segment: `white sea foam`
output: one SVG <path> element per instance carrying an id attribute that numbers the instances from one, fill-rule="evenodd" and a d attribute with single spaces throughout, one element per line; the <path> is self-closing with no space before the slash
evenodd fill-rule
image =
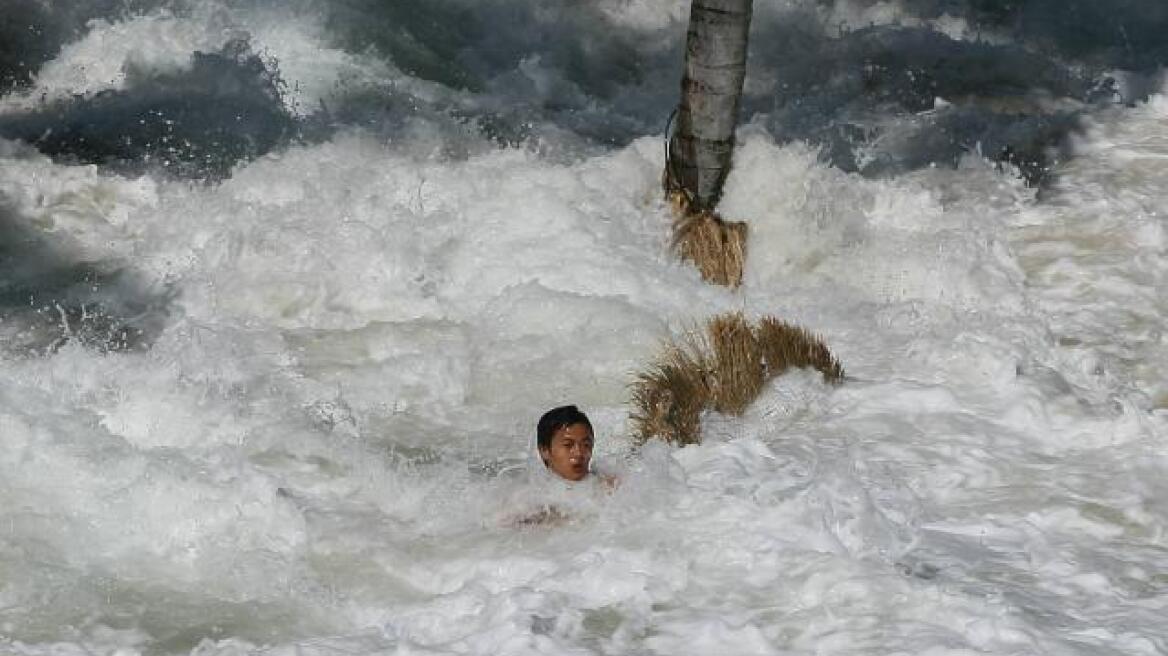
<path id="1" fill-rule="evenodd" d="M 46 103 L 91 96 L 103 92 L 124 90 L 129 84 L 153 76 L 179 73 L 191 67 L 193 52 L 218 53 L 231 42 L 242 43 L 278 70 L 285 109 L 295 116 L 304 116 L 328 107 L 338 91 L 393 86 L 406 89 L 420 97 L 434 96 L 436 86 L 404 75 L 391 65 L 374 57 L 350 54 L 332 44 L 317 16 L 309 13 L 276 12 L 254 8 L 237 8 L 217 2 L 196 3 L 182 14 L 164 10 L 120 20 L 95 19 L 88 24 L 81 39 L 65 45 L 60 53 L 37 73 L 31 87 L 0 98 L 0 112 L 34 111 Z"/>
<path id="2" fill-rule="evenodd" d="M 902 0 L 886 0 L 857 2 L 853 0 L 837 0 L 831 3 L 819 3 L 815 8 L 826 28 L 840 32 L 875 27 L 891 26 L 911 28 L 928 28 L 956 40 L 978 41 L 985 43 L 1004 43 L 1010 40 L 1004 36 L 978 26 L 971 26 L 965 18 L 948 13 L 941 13 L 935 17 L 923 18 Z"/>
<path id="3" fill-rule="evenodd" d="M 61 100 L 77 95 L 91 95 L 100 91 L 122 89 L 132 73 L 171 73 L 188 67 L 194 51 L 217 51 L 235 33 L 221 23 L 217 31 L 205 22 L 180 19 L 169 12 L 158 12 L 128 20 L 112 21 L 97 18 L 89 23 L 82 38 L 64 46 L 58 56 L 49 62 L 37 73 L 34 85 L 22 94 L 11 94 L 2 105 L 7 109 L 32 109 L 38 102 Z"/>
<path id="4" fill-rule="evenodd" d="M 956 170 L 930 169 L 891 180 L 865 180 L 822 165 L 811 149 L 746 129 L 721 210 L 751 224 L 750 264 L 740 293 L 710 287 L 668 254 L 669 213 L 659 199 L 660 139 L 651 135 L 607 154 L 552 162 L 529 149 L 472 147 L 462 160 L 433 155 L 424 129 L 394 143 L 355 129 L 260 158 L 214 187 L 117 175 L 61 164 L 8 144 L 0 154 L 0 192 L 23 227 L 48 235 L 76 260 L 124 262 L 172 297 L 167 326 L 146 351 L 105 355 L 72 343 L 40 358 L 5 351 L 0 400 L 0 652 L 15 654 L 391 654 L 1163 653 L 1166 522 L 1164 336 L 1168 313 L 1161 164 L 1168 149 L 1168 101 L 1158 97 L 1142 107 L 1097 115 L 1055 185 L 1042 194 L 973 157 Z M 627 382 L 661 340 L 709 314 L 733 309 L 790 318 L 822 333 L 851 375 L 838 389 L 803 371 L 778 378 L 742 419 L 706 416 L 706 444 L 678 450 L 655 444 L 627 456 Z M 563 523 L 523 524 L 514 519 L 552 494 L 521 476 L 538 412 L 562 402 L 578 402 L 594 417 L 602 453 L 625 471 L 616 491 L 580 494 Z M 301 79 L 328 79 L 326 59 Z M 281 55 L 309 48 L 292 35 Z"/>

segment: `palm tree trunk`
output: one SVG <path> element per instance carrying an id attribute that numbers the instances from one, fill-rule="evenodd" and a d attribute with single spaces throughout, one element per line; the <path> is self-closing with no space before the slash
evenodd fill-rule
<path id="1" fill-rule="evenodd" d="M 740 97 L 744 81 L 749 27 L 753 0 L 692 0 L 686 50 L 681 102 L 678 109 L 676 130 L 670 138 L 666 175 L 666 192 L 680 193 L 689 211 L 711 211 L 720 198 L 724 181 L 729 171 Z"/>

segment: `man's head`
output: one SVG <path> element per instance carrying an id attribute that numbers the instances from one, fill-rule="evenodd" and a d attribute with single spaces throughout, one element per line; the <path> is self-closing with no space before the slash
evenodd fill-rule
<path id="1" fill-rule="evenodd" d="M 548 469 L 565 479 L 575 481 L 581 480 L 587 476 L 592 453 L 594 438 L 591 424 L 586 415 L 573 405 L 569 405 L 555 408 L 545 413 L 538 422 L 537 431 L 538 448 L 540 455 Z"/>

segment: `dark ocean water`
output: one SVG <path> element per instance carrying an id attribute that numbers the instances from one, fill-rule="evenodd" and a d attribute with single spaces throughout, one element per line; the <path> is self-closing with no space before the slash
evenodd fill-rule
<path id="1" fill-rule="evenodd" d="M 135 71 L 123 89 L 89 97 L 54 101 L 32 111 L 2 117 L 0 136 L 31 142 L 48 155 L 116 167 L 151 164 L 194 179 L 223 177 L 234 162 L 249 159 L 295 139 L 321 139 L 336 126 L 356 124 L 393 133 L 412 114 L 466 125 L 504 143 L 517 143 L 548 130 L 565 130 L 596 147 L 621 146 L 641 135 L 660 131 L 677 95 L 681 37 L 676 30 L 647 33 L 638 26 L 617 24 L 590 3 L 434 0 L 287 2 L 280 11 L 321 15 L 334 45 L 356 53 L 372 50 L 414 78 L 434 83 L 451 93 L 424 99 L 396 89 L 355 89 L 295 120 L 281 108 L 279 62 L 248 51 L 246 42 L 229 43 L 223 51 L 198 53 L 191 68 L 175 74 Z M 1109 104 L 1139 102 L 1154 90 L 1167 57 L 1168 7 L 1156 2 L 1044 1 L 906 2 L 894 25 L 824 25 L 825 3 L 757 3 L 751 37 L 750 78 L 742 112 L 743 121 L 760 121 L 778 140 L 805 140 L 821 146 L 831 164 L 872 175 L 886 175 L 952 159 L 978 145 L 986 156 L 1018 163 L 1037 182 L 1078 114 Z M 0 55 L 0 90 L 19 91 L 65 45 L 84 35 L 90 21 L 153 11 L 192 11 L 197 2 L 53 2 L 50 9 L 37 0 L 6 0 Z M 939 31 L 930 22 L 943 17 L 963 20 L 964 36 Z M 519 72 L 524 63 L 540 67 L 547 80 L 538 86 Z M 950 104 L 923 117 L 939 96 Z M 881 145 L 889 131 L 896 132 L 895 145 Z"/>

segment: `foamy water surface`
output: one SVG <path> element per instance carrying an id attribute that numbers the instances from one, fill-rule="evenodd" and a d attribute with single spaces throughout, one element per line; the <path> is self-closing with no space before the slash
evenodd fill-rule
<path id="1" fill-rule="evenodd" d="M 761 118 L 744 126 L 721 212 L 751 225 L 749 265 L 740 291 L 711 287 L 669 253 L 670 212 L 661 199 L 662 133 L 650 131 L 606 146 L 558 115 L 512 140 L 449 116 L 504 104 L 524 88 L 564 94 L 564 73 L 536 55 L 475 91 L 416 77 L 375 51 L 343 48 L 309 4 L 287 12 L 204 4 L 93 21 L 25 86 L 0 99 L 0 111 L 16 115 L 45 102 L 130 89 L 144 70 L 180 75 L 192 51 L 216 51 L 245 34 L 258 57 L 278 63 L 288 117 L 314 117 L 355 90 L 414 99 L 422 107 L 288 141 L 210 182 L 49 158 L 25 142 L 0 141 L 0 217 L 65 263 L 88 263 L 118 284 L 69 286 L 70 299 L 5 300 L 0 347 L 0 652 L 22 656 L 316 654 L 1160 654 L 1168 652 L 1168 477 L 1168 336 L 1168 98 L 1090 111 L 1053 175 L 1038 189 L 972 150 L 958 162 L 875 178 L 842 171 L 804 142 L 777 140 Z M 669 337 L 726 310 L 778 315 L 822 333 L 850 376 L 837 388 L 804 371 L 777 378 L 742 419 L 707 415 L 702 446 L 632 448 L 627 420 L 630 376 Z M 564 489 L 528 471 L 534 423 L 544 409 L 575 402 L 593 417 L 601 460 L 623 476 L 618 489 Z M 604 21 L 642 35 L 652 52 L 676 51 L 686 2 L 600 2 Z M 127 349 L 80 338 L 91 306 L 108 298 L 144 335 Z M 834 5 L 830 22 L 890 23 L 895 6 Z M 561 523 L 528 525 L 514 520 L 549 499 L 571 510 Z M 965 39 L 970 26 L 947 14 L 910 22 Z M 656 92 L 644 91 L 613 119 L 632 131 Z"/>

